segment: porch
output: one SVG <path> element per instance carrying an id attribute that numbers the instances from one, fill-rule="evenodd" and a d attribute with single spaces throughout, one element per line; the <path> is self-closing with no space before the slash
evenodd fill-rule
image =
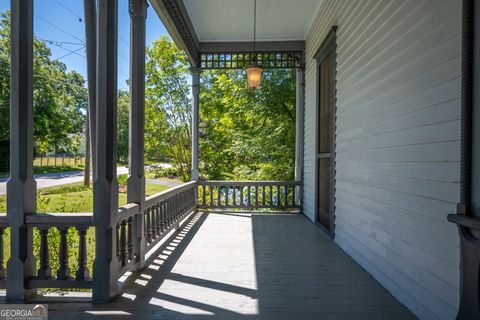
<path id="1" fill-rule="evenodd" d="M 125 284 L 118 297 L 109 304 L 95 305 L 89 303 L 49 303 L 49 316 L 53 319 L 60 319 L 67 316 L 77 319 L 103 318 L 123 319 L 317 319 L 405 319 L 415 317 L 330 239 L 326 234 L 300 214 L 261 214 L 226 212 L 199 212 L 185 220 L 185 227 L 172 235 L 146 261 L 145 269 L 132 275 Z"/>

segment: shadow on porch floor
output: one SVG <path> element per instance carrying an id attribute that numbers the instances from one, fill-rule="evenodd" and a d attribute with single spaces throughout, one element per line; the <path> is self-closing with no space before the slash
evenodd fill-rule
<path id="1" fill-rule="evenodd" d="M 191 221 L 165 249 L 151 257 L 145 270 L 132 278 L 121 296 L 108 305 L 93 305 L 89 303 L 79 303 L 49 304 L 49 319 L 89 319 L 93 318 L 112 319 L 410 319 L 415 317 L 347 255 L 318 228 L 309 222 L 303 215 L 264 214 L 197 213 Z"/>

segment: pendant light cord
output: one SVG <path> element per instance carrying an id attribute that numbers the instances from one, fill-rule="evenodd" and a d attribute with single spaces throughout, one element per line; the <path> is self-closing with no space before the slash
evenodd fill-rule
<path id="1" fill-rule="evenodd" d="M 254 57 L 254 61 L 256 61 L 256 0 L 254 0 L 254 41 L 253 45 Z"/>

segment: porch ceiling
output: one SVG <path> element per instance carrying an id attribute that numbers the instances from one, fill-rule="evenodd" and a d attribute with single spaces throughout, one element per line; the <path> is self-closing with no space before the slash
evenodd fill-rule
<path id="1" fill-rule="evenodd" d="M 253 0 L 183 0 L 186 10 L 191 21 L 197 37 L 200 42 L 232 42 L 251 41 L 253 37 Z M 306 33 L 314 18 L 323 0 L 257 0 L 257 41 L 279 41 L 304 40 Z"/>

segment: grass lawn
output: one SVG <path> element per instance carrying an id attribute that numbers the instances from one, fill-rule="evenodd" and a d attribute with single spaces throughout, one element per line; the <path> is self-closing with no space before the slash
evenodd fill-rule
<path id="1" fill-rule="evenodd" d="M 81 171 L 85 170 L 83 165 L 65 165 L 63 166 L 34 166 L 34 174 L 40 174 L 55 173 L 73 171 Z M 8 176 L 8 172 L 0 172 L 0 178 L 7 178 Z"/>
<path id="2" fill-rule="evenodd" d="M 45 212 L 49 213 L 60 212 L 93 212 L 93 199 L 92 188 L 87 188 L 83 186 L 83 183 L 75 183 L 67 185 L 55 187 L 45 188 L 37 190 L 37 212 Z M 154 194 L 168 189 L 168 186 L 150 184 L 146 184 L 146 196 Z M 0 212 L 6 212 L 6 195 L 0 195 Z M 119 193 L 119 206 L 122 206 L 126 204 L 127 197 L 126 193 Z"/>
<path id="3" fill-rule="evenodd" d="M 93 212 L 93 196 L 91 187 L 84 187 L 82 182 L 68 185 L 41 189 L 37 190 L 37 212 Z M 78 256 L 78 247 L 79 241 L 77 232 L 74 228 L 70 228 L 67 236 L 68 242 L 69 264 L 71 271 L 71 275 L 74 276 L 78 266 L 77 260 Z M 58 252 L 59 254 L 59 233 L 57 229 L 51 227 L 48 237 L 49 241 L 50 265 L 54 276 L 59 266 Z M 87 264 L 91 276 L 93 268 L 93 262 L 95 255 L 95 231 L 93 227 L 87 231 Z M 4 255 L 5 253 L 4 267 L 10 256 L 10 230 L 6 228 L 4 238 Z M 40 266 L 39 264 L 40 248 L 40 236 L 38 230 L 34 229 L 34 253 L 37 259 L 37 270 Z M 168 189 L 171 187 L 159 185 L 146 184 L 146 196 L 151 195 Z M 6 195 L 0 195 L 0 212 L 6 212 Z M 119 206 L 125 205 L 127 197 L 126 193 L 119 193 Z M 83 289 L 49 289 L 46 291 L 86 291 Z"/>
<path id="4" fill-rule="evenodd" d="M 46 166 L 40 167 L 34 166 L 34 174 L 41 174 L 54 173 L 72 171 L 83 171 L 85 166 L 81 165 L 65 165 L 63 166 Z"/>

